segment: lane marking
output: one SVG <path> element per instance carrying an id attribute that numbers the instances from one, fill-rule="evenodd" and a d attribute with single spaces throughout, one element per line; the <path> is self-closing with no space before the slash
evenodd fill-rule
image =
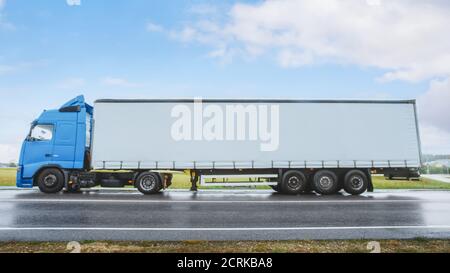
<path id="1" fill-rule="evenodd" d="M 446 229 L 450 229 L 450 225 L 427 225 L 423 226 L 350 226 L 318 227 L 271 227 L 237 228 L 182 228 L 184 227 L 176 228 L 156 228 L 134 227 L 0 227 L 0 231 L 51 231 L 278 231 L 282 230 L 286 231 L 307 230 L 361 230 L 368 229 L 366 230 L 375 229 Z"/>
<path id="2" fill-rule="evenodd" d="M 325 203 L 334 203 L 338 204 L 343 203 L 343 204 L 352 203 L 420 203 L 424 202 L 443 203 L 450 203 L 450 199 L 420 199 L 388 200 L 140 200 L 108 199 L 0 199 L 0 203 L 27 203 L 25 202 L 34 203 L 269 203 L 267 204 L 276 203 Z"/>

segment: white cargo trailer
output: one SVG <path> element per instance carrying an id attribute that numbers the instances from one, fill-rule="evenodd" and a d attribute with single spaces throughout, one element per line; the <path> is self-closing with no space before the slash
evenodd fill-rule
<path id="1" fill-rule="evenodd" d="M 208 100 L 99 100 L 95 102 L 92 160 L 92 169 L 121 170 L 193 170 L 199 175 L 244 175 L 274 174 L 278 177 L 271 181 L 275 189 L 281 190 L 283 173 L 293 169 L 302 181 L 304 175 L 305 185 L 300 185 L 301 190 L 307 189 L 308 180 L 314 185 L 314 174 L 321 170 L 327 171 L 323 184 L 333 184 L 333 176 L 330 172 L 334 173 L 341 182 L 345 182 L 345 172 L 352 170 L 362 171 L 370 181 L 368 169 L 417 169 L 420 165 L 420 146 L 415 101 L 312 100 Z M 332 187 L 330 192 L 334 192 L 342 186 Z M 319 189 L 320 193 L 329 193 Z"/>
<path id="2" fill-rule="evenodd" d="M 133 185 L 145 194 L 155 193 L 170 186 L 174 172 L 182 171 L 189 174 L 195 191 L 199 179 L 204 186 L 230 186 L 269 185 L 276 191 L 292 194 L 314 191 L 320 194 L 332 194 L 342 189 L 351 194 L 359 194 L 372 189 L 371 172 L 385 173 L 390 176 L 401 173 L 408 177 L 417 176 L 421 162 L 420 145 L 415 100 L 312 100 L 256 99 L 239 100 L 229 99 L 209 99 L 97 100 L 93 108 L 86 103 L 81 95 L 62 106 L 59 110 L 45 111 L 33 124 L 22 150 L 17 184 L 22 187 L 39 186 L 43 192 L 58 192 L 64 187 L 70 191 L 96 186 L 113 187 Z"/>

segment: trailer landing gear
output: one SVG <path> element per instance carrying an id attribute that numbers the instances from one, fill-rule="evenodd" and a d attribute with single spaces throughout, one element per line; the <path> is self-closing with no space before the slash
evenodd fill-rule
<path id="1" fill-rule="evenodd" d="M 190 181 L 192 185 L 190 189 L 190 191 L 197 192 L 195 191 L 199 191 L 198 190 L 197 184 L 199 180 L 199 176 L 194 172 L 196 171 L 191 171 L 190 174 Z"/>

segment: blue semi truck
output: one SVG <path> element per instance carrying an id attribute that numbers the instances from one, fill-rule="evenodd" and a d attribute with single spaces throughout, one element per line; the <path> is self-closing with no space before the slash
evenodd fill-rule
<path id="1" fill-rule="evenodd" d="M 41 189 L 47 192 L 59 190 L 63 189 L 61 181 L 66 182 L 70 171 L 75 170 L 84 170 L 88 169 L 88 158 L 91 142 L 92 125 L 93 107 L 86 103 L 82 95 L 62 105 L 59 109 L 44 111 L 37 119 L 32 122 L 30 131 L 22 145 L 17 172 L 17 187 L 24 188 L 30 188 L 38 185 L 42 183 Z"/>
<path id="2" fill-rule="evenodd" d="M 420 142 L 415 101 L 321 100 L 280 100 L 276 99 L 222 100 L 163 99 L 141 100 L 96 100 L 95 108 L 86 103 L 83 96 L 78 96 L 57 109 L 44 111 L 32 124 L 28 134 L 22 145 L 17 173 L 17 187 L 24 188 L 38 187 L 43 193 L 56 193 L 61 191 L 76 192 L 83 188 L 135 186 L 142 193 L 151 195 L 171 186 L 174 171 L 189 174 L 193 191 L 199 181 L 205 186 L 233 186 L 266 185 L 279 192 L 290 194 L 314 191 L 320 194 L 332 194 L 344 189 L 348 194 L 359 194 L 372 189 L 371 172 L 388 173 L 402 172 L 411 177 L 417 176 L 420 163 Z M 382 130 L 373 130 L 374 124 L 382 124 L 391 131 L 386 135 Z M 230 129 L 238 135 L 219 135 Z M 184 126 L 180 121 L 187 121 L 193 128 Z M 268 112 L 270 120 L 262 119 Z M 257 117 L 253 125 L 251 117 Z M 212 121 L 219 121 L 214 127 Z M 248 131 L 251 137 L 245 138 Z"/>

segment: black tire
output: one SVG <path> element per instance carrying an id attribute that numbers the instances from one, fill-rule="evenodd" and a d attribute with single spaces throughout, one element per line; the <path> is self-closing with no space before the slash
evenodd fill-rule
<path id="1" fill-rule="evenodd" d="M 141 193 L 146 194 L 154 194 L 159 192 L 162 188 L 162 182 L 160 177 L 158 174 L 150 172 L 144 172 L 139 175 L 136 180 L 135 185 L 135 186 Z"/>
<path id="2" fill-rule="evenodd" d="M 314 176 L 313 180 L 314 190 L 318 193 L 322 195 L 328 195 L 337 193 L 339 189 L 339 184 L 337 175 L 332 171 L 328 170 L 319 170 Z"/>
<path id="3" fill-rule="evenodd" d="M 344 182 L 344 190 L 348 193 L 354 195 L 358 195 L 363 193 L 367 190 L 369 183 L 369 181 L 366 174 L 363 172 L 359 170 L 351 170 L 345 175 Z"/>
<path id="4" fill-rule="evenodd" d="M 298 194 L 307 190 L 308 183 L 306 177 L 302 172 L 294 170 L 290 170 L 290 171 L 285 172 L 282 179 L 281 188 L 282 192 L 286 194 Z"/>
<path id="5" fill-rule="evenodd" d="M 56 168 L 48 168 L 50 169 L 45 169 L 39 173 L 38 177 L 37 178 L 37 183 L 39 188 L 41 192 L 46 193 L 56 193 L 60 192 L 63 188 L 64 186 L 64 176 L 62 172 L 58 169 Z"/>

